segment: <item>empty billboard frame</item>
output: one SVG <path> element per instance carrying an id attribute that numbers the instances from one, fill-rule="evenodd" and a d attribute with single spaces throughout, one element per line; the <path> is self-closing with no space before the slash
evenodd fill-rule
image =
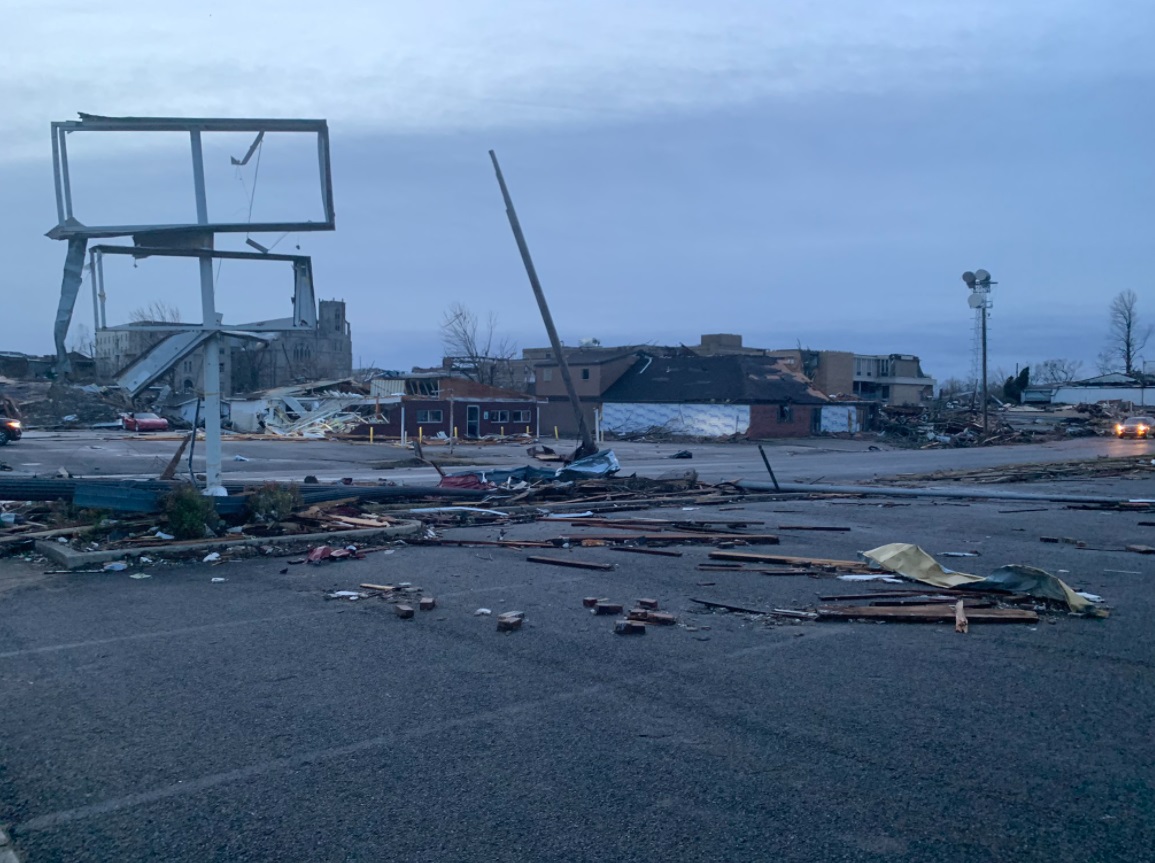
<path id="1" fill-rule="evenodd" d="M 268 119 L 109 117 L 81 113 L 79 121 L 58 121 L 51 124 L 53 162 L 58 223 L 46 236 L 57 240 L 104 238 L 138 234 L 179 233 L 199 230 L 214 233 L 274 233 L 334 230 L 335 224 L 328 126 L 326 120 L 306 119 Z M 189 135 L 193 180 L 191 191 L 196 205 L 197 221 L 168 224 L 85 224 L 73 201 L 73 178 L 69 164 L 68 139 L 73 134 L 102 132 L 163 133 L 185 133 Z M 256 136 L 244 158 L 231 160 L 234 165 L 244 165 L 260 145 L 267 133 L 292 133 L 315 137 L 321 207 L 321 219 L 270 221 L 233 221 L 209 222 L 202 137 L 205 133 L 249 133 Z"/>
<path id="2" fill-rule="evenodd" d="M 283 317 L 272 320 L 233 326 L 247 331 L 276 332 L 303 329 L 314 329 L 317 325 L 317 310 L 313 280 L 312 260 L 310 256 L 208 249 L 186 249 L 99 245 L 89 248 L 94 322 L 94 329 L 98 331 L 108 327 L 104 304 L 106 295 L 103 259 L 105 255 L 129 256 L 136 260 L 151 257 L 278 262 L 291 264 L 293 276 L 293 307 L 291 317 Z M 136 329 L 145 330 L 197 329 L 195 324 L 182 323 L 177 325 L 168 323 L 157 325 L 136 325 Z M 202 323 L 201 328 L 215 328 L 215 325 Z"/>

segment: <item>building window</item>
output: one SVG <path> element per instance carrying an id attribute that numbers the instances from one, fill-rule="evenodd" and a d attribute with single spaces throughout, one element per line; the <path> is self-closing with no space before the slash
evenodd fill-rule
<path id="1" fill-rule="evenodd" d="M 890 359 L 880 359 L 878 362 L 878 377 L 890 377 Z"/>
<path id="2" fill-rule="evenodd" d="M 527 423 L 531 422 L 531 411 L 525 410 L 513 411 L 513 417 L 512 421 L 516 423 Z"/>
<path id="3" fill-rule="evenodd" d="M 419 424 L 428 423 L 443 423 L 443 414 L 442 410 L 419 410 L 417 413 L 417 421 Z"/>
<path id="4" fill-rule="evenodd" d="M 590 380 L 590 368 L 581 368 L 581 380 Z"/>
<path id="5" fill-rule="evenodd" d="M 502 410 L 498 411 L 490 411 L 490 418 L 493 422 L 502 423 L 508 423 L 510 420 L 510 411 L 506 410 Z"/>
<path id="6" fill-rule="evenodd" d="M 552 381 L 553 375 L 553 368 L 543 368 L 541 371 L 541 380 L 544 382 L 548 382 Z"/>
<path id="7" fill-rule="evenodd" d="M 186 360 L 183 365 L 185 373 L 191 373 L 193 369 L 192 368 L 193 364 L 191 360 Z"/>
<path id="8" fill-rule="evenodd" d="M 885 401 L 889 401 L 890 397 L 890 386 L 886 385 L 881 387 L 881 399 Z"/>
<path id="9" fill-rule="evenodd" d="M 786 404 L 782 404 L 778 406 L 778 423 L 788 423 L 793 421 L 793 410 L 792 405 Z"/>

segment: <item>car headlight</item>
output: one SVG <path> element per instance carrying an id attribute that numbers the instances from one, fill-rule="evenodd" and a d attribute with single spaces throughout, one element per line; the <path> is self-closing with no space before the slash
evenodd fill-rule
<path id="1" fill-rule="evenodd" d="M 17 429 L 21 428 L 21 422 L 13 420 L 6 423 L 9 427 Z"/>

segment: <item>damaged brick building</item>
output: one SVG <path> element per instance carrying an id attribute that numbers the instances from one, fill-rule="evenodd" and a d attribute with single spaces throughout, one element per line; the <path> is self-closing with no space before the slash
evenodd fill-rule
<path id="1" fill-rule="evenodd" d="M 352 374 L 352 348 L 351 327 L 346 318 L 346 303 L 342 300 L 321 300 L 318 304 L 317 324 L 315 328 L 272 333 L 245 333 L 242 328 L 226 333 L 226 348 L 221 355 L 221 390 L 230 395 L 283 386 L 299 381 L 346 378 Z M 96 373 L 104 380 L 110 380 L 121 370 L 137 360 L 165 339 L 185 328 L 173 323 L 170 329 L 160 329 L 165 325 L 155 322 L 139 322 L 97 329 L 95 340 Z M 180 361 L 158 379 L 157 383 L 166 384 L 178 393 L 196 391 L 202 378 L 203 351 L 198 349 Z"/>

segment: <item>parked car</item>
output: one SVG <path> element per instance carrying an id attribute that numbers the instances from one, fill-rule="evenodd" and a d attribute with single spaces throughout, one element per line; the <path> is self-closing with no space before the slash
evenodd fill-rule
<path id="1" fill-rule="evenodd" d="M 1133 437 L 1138 439 L 1151 437 L 1155 426 L 1155 418 L 1148 416 L 1137 416 L 1127 418 L 1124 422 L 1115 426 L 1116 437 L 1122 438 Z"/>
<path id="2" fill-rule="evenodd" d="M 121 416 L 122 425 L 125 430 L 138 432 L 153 431 L 167 431 L 169 427 L 168 420 L 153 413 L 128 413 Z"/>
<path id="3" fill-rule="evenodd" d="M 5 417 L 0 417 L 0 446 L 8 444 L 11 441 L 19 440 L 22 436 L 22 423 L 18 420 Z"/>

